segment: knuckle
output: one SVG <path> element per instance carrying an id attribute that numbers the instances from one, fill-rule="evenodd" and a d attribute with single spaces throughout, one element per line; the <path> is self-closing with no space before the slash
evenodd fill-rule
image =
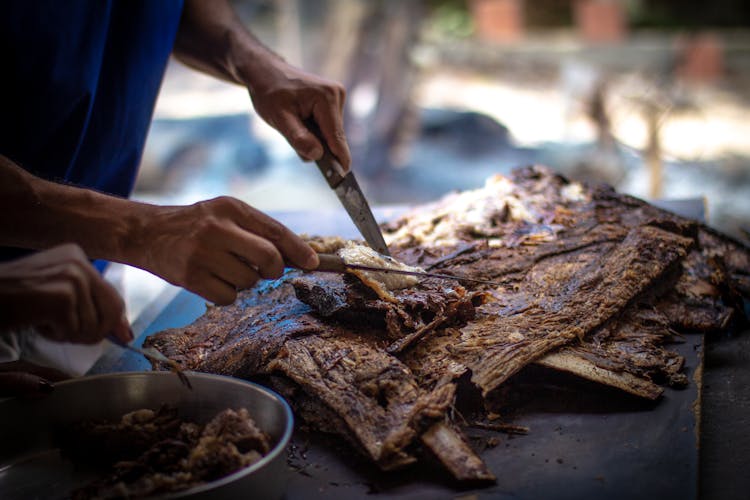
<path id="1" fill-rule="evenodd" d="M 224 221 L 221 217 L 211 214 L 201 218 L 195 222 L 194 229 L 195 239 L 189 243 L 187 252 L 190 255 L 198 251 L 200 247 L 199 242 L 203 239 L 213 239 L 219 237 L 224 230 Z"/>
<path id="2" fill-rule="evenodd" d="M 198 202 L 195 205 L 202 213 L 204 217 L 213 214 L 218 214 L 222 213 L 230 207 L 232 203 L 232 198 L 228 196 L 221 196 Z"/>
<path id="3" fill-rule="evenodd" d="M 338 99 L 339 95 L 339 90 L 337 84 L 330 84 L 324 85 L 321 89 L 321 93 L 325 99 L 329 102 L 334 102 Z"/>
<path id="4" fill-rule="evenodd" d="M 274 220 L 270 220 L 264 227 L 263 236 L 267 239 L 272 242 L 278 242 L 285 238 L 286 230 L 284 226 L 280 223 Z"/>
<path id="5" fill-rule="evenodd" d="M 223 226 L 222 218 L 215 216 L 209 216 L 202 220 L 201 229 L 205 232 L 211 234 L 215 234 L 221 231 Z"/>
<path id="6" fill-rule="evenodd" d="M 315 145 L 313 137 L 305 131 L 297 129 L 299 130 L 295 130 L 289 134 L 289 140 L 295 148 L 304 150 L 312 148 Z"/>
<path id="7" fill-rule="evenodd" d="M 217 206 L 222 209 L 233 209 L 236 204 L 237 200 L 229 196 L 220 196 L 216 198 L 215 197 L 214 201 Z"/>
<path id="8" fill-rule="evenodd" d="M 242 201 L 230 196 L 220 196 L 204 203 L 210 204 L 207 207 L 207 217 L 212 224 L 216 227 L 221 227 L 226 218 L 234 218 L 242 214 L 245 205 Z"/>

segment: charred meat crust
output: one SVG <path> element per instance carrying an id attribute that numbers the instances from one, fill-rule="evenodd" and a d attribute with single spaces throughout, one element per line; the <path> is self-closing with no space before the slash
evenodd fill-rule
<path id="1" fill-rule="evenodd" d="M 433 271 L 459 274 L 500 283 L 499 287 L 448 284 L 424 279 L 416 288 L 394 291 L 395 301 L 384 301 L 351 277 L 290 272 L 283 279 L 240 294 L 240 299 L 232 306 L 210 309 L 192 325 L 155 334 L 144 342 L 190 369 L 243 377 L 269 376 L 290 400 L 298 416 L 313 428 L 339 434 L 384 471 L 402 467 L 419 459 L 420 448 L 430 450 L 454 477 L 460 480 L 489 480 L 493 475 L 466 443 L 452 418 L 457 379 L 467 373 L 486 398 L 525 367 L 535 363 L 614 387 L 647 399 L 657 399 L 663 390 L 658 384 L 680 385 L 688 382 L 681 370 L 684 359 L 667 348 L 679 332 L 722 330 L 743 316 L 742 301 L 750 292 L 750 252 L 746 247 L 703 226 L 602 186 L 592 187 L 570 181 L 544 167 L 535 166 L 514 171 L 509 178 L 495 177 L 482 189 L 452 195 L 416 209 L 383 227 L 392 255 L 403 262 Z M 339 239 L 318 238 L 311 241 L 320 249 L 338 248 L 345 243 Z"/>

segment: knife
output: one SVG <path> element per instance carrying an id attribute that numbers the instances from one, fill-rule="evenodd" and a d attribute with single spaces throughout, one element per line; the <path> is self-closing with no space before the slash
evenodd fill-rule
<path id="1" fill-rule="evenodd" d="M 187 388 L 192 390 L 192 386 L 189 380 L 180 366 L 176 361 L 168 358 L 163 354 L 154 348 L 140 348 L 124 342 L 120 340 L 112 335 L 109 335 L 107 339 L 122 348 L 144 356 L 147 359 L 152 362 L 163 364 L 168 366 L 172 372 L 176 373 L 181 383 Z"/>
<path id="2" fill-rule="evenodd" d="M 330 150 L 318 126 L 313 120 L 309 119 L 304 124 L 316 135 L 323 147 L 323 156 L 315 162 L 328 184 L 334 191 L 357 228 L 369 246 L 380 254 L 391 256 L 381 231 L 374 217 L 367 201 L 352 171 L 346 172 Z"/>
<path id="3" fill-rule="evenodd" d="M 409 275 L 421 277 L 444 279 L 490 285 L 497 287 L 503 286 L 501 283 L 461 276 L 418 271 L 384 268 L 373 266 L 346 263 L 340 256 L 334 254 L 318 253 L 320 265 L 313 271 L 327 272 L 344 273 L 348 270 L 361 270 L 365 271 Z"/>

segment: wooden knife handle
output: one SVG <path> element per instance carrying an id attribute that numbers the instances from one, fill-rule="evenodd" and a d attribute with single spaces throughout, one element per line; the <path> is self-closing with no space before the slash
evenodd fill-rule
<path id="1" fill-rule="evenodd" d="M 337 272 L 346 272 L 347 268 L 342 258 L 335 254 L 318 253 L 320 264 L 316 270 L 322 271 Z"/>
<path id="2" fill-rule="evenodd" d="M 347 271 L 347 267 L 342 258 L 335 254 L 325 253 L 318 253 L 319 261 L 319 266 L 312 271 L 333 272 L 342 273 Z M 285 266 L 290 268 L 301 269 L 302 268 L 285 260 Z"/>

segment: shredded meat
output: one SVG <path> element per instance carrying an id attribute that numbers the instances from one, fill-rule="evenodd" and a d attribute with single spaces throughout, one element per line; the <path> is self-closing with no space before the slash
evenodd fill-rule
<path id="1" fill-rule="evenodd" d="M 123 416 L 119 422 L 86 422 L 64 431 L 61 437 L 63 453 L 85 462 L 105 460 L 112 465 L 104 477 L 72 492 L 72 499 L 142 498 L 177 492 L 221 478 L 259 461 L 271 448 L 270 437 L 258 428 L 245 407 L 238 410 L 227 409 L 219 413 L 204 426 L 178 418 L 175 408 L 163 407 L 157 411 L 146 409 L 134 411 Z"/>

